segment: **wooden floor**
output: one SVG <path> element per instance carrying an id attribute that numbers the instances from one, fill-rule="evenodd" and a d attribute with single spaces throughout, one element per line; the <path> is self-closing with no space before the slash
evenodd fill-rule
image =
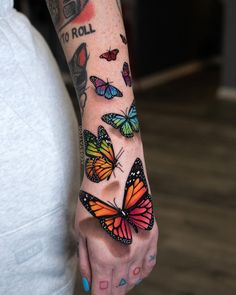
<path id="1" fill-rule="evenodd" d="M 236 128 L 236 104 L 216 101 L 216 91 L 219 80 L 219 70 L 212 68 L 203 72 L 144 93 L 136 95 L 140 119 L 142 123 L 142 133 L 145 149 L 146 159 L 155 203 L 159 209 L 159 221 L 160 235 L 158 249 L 158 264 L 151 276 L 129 294 L 142 295 L 232 295 L 236 295 Z"/>
<path id="2" fill-rule="evenodd" d="M 214 67 L 205 71 L 144 93 L 138 93 L 136 97 L 140 120 L 142 124 L 142 135 L 144 143 L 147 164 L 155 206 L 159 207 L 159 221 L 160 235 L 158 249 L 158 263 L 152 274 L 129 294 L 134 295 L 236 295 L 236 289 L 236 182 L 236 104 L 216 101 L 216 91 L 219 80 L 219 70 Z"/>

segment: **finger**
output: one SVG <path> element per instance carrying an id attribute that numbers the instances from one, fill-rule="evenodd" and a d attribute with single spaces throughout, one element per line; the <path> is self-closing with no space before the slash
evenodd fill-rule
<path id="1" fill-rule="evenodd" d="M 83 287 L 85 292 L 88 292 L 90 290 L 91 282 L 92 282 L 91 269 L 88 252 L 86 240 L 82 237 L 79 237 L 78 246 L 78 253 L 79 267 L 80 273 L 82 277 L 82 281 Z"/>
<path id="2" fill-rule="evenodd" d="M 148 276 L 149 275 L 156 264 L 156 259 L 157 253 L 156 249 L 150 249 L 146 254 L 143 261 L 142 272 L 142 278 L 144 278 Z"/>
<path id="3" fill-rule="evenodd" d="M 94 295 L 109 295 L 111 294 L 112 284 L 112 268 L 104 265 L 100 265 L 95 262 L 97 261 L 93 261 L 91 264 L 92 274 L 92 279 L 91 294 Z"/>
<path id="4" fill-rule="evenodd" d="M 128 287 L 129 282 L 128 281 L 129 275 L 128 271 L 130 266 L 126 265 L 124 267 L 120 268 L 115 268 L 113 272 L 112 283 L 112 295 L 122 295 L 126 294 Z"/>
<path id="5" fill-rule="evenodd" d="M 136 285 L 140 283 L 142 279 L 142 269 L 143 261 L 141 260 L 132 264 L 129 270 L 128 286 L 128 290 L 130 290 Z"/>
<path id="6" fill-rule="evenodd" d="M 146 253 L 143 260 L 142 274 L 142 278 L 144 278 L 148 276 L 156 264 L 157 253 L 157 249 L 158 235 L 158 227 L 156 227 L 157 234 L 155 235 L 151 241 L 149 248 Z"/>

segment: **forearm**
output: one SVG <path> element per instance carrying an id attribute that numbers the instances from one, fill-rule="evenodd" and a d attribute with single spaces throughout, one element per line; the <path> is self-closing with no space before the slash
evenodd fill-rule
<path id="1" fill-rule="evenodd" d="M 116 167 L 108 179 L 122 181 L 121 186 L 123 191 L 125 180 L 135 159 L 139 157 L 143 162 L 143 154 L 142 143 L 138 126 L 132 126 L 132 122 L 126 121 L 131 130 L 123 130 L 123 133 L 120 127 L 115 128 L 114 123 L 109 123 L 110 117 L 103 116 L 110 113 L 119 114 L 127 117 L 134 99 L 133 89 L 127 72 L 122 73 L 124 66 L 129 65 L 128 48 L 125 40 L 120 35 L 126 36 L 118 0 L 113 0 L 109 1 L 105 0 L 82 0 L 77 2 L 81 4 L 80 10 L 74 13 L 75 17 L 69 15 L 69 6 L 64 9 L 65 15 L 62 12 L 56 15 L 55 11 L 62 11 L 62 0 L 54 1 L 46 0 L 68 63 L 78 99 L 80 103 L 82 118 L 82 127 L 98 137 L 98 126 L 103 126 L 111 139 L 115 157 L 122 148 L 124 152 L 118 160 L 121 165 Z M 110 183 L 105 180 L 98 183 L 103 189 Z M 83 183 L 87 184 L 92 180 L 85 176 Z M 109 84 L 103 86 L 100 79 Z M 89 160 L 89 156 L 85 152 L 85 158 Z M 111 51 L 115 49 L 119 49 L 113 52 Z"/>

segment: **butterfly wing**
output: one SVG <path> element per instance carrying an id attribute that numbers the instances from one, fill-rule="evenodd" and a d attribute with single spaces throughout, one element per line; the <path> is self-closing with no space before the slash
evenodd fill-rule
<path id="1" fill-rule="evenodd" d="M 134 137 L 132 136 L 134 135 L 130 124 L 128 118 L 125 123 L 121 126 L 120 131 L 122 135 L 128 138 Z"/>
<path id="2" fill-rule="evenodd" d="M 147 230 L 151 230 L 153 226 L 154 221 L 153 208 L 151 197 L 148 192 L 147 182 L 145 177 L 141 160 L 137 158 L 134 163 L 132 167 L 126 183 L 125 190 L 125 194 L 123 202 L 123 209 L 129 214 L 128 221 L 130 224 L 134 225 L 134 228 L 139 228 Z"/>
<path id="3" fill-rule="evenodd" d="M 92 195 L 84 191 L 80 191 L 79 197 L 81 202 L 88 211 L 91 214 L 95 217 L 98 218 L 103 229 L 114 239 L 126 244 L 130 244 L 132 241 L 132 236 L 130 228 L 128 222 L 121 217 L 117 209 L 99 199 Z"/>
<path id="4" fill-rule="evenodd" d="M 82 190 L 81 190 L 79 194 L 79 197 L 81 202 L 88 211 L 91 214 L 95 217 L 99 219 L 102 218 L 113 218 L 118 216 L 119 214 L 118 210 L 105 202 L 86 192 Z"/>
<path id="5" fill-rule="evenodd" d="M 106 59 L 107 61 L 111 61 L 111 56 L 110 51 L 108 51 L 100 55 L 100 58 Z"/>
<path id="6" fill-rule="evenodd" d="M 102 116 L 102 120 L 113 127 L 113 128 L 118 129 L 125 123 L 126 119 L 126 117 L 122 115 L 114 113 L 110 113 L 106 114 Z"/>
<path id="7" fill-rule="evenodd" d="M 117 49 L 115 49 L 111 51 L 111 56 L 112 60 L 116 60 L 117 55 L 119 52 L 119 50 Z"/>
<path id="8" fill-rule="evenodd" d="M 104 97 L 108 99 L 111 99 L 116 96 L 117 97 L 122 97 L 123 95 L 121 91 L 117 88 L 108 83 L 107 84 L 104 95 Z"/>
<path id="9" fill-rule="evenodd" d="M 133 131 L 129 122 L 129 118 L 128 118 L 125 116 L 118 114 L 113 113 L 109 113 L 102 116 L 102 120 L 113 127 L 120 130 L 121 134 L 124 136 L 128 138 L 133 137 Z"/>
<path id="10" fill-rule="evenodd" d="M 97 183 L 101 181 L 99 177 L 95 172 L 95 163 L 97 159 L 93 159 L 87 158 L 85 164 L 85 171 L 86 175 L 88 178 L 89 179 L 93 182 Z"/>
<path id="11" fill-rule="evenodd" d="M 123 78 L 126 85 L 127 86 L 131 87 L 132 83 L 132 82 L 130 74 L 129 66 L 127 62 L 124 62 L 123 66 L 122 73 Z"/>
<path id="12" fill-rule="evenodd" d="M 99 144 L 97 139 L 96 136 L 89 131 L 88 130 L 84 130 L 83 132 L 84 142 L 85 150 L 85 154 L 89 157 L 94 158 L 92 159 L 97 158 L 102 156 L 101 152 L 99 150 Z"/>
<path id="13" fill-rule="evenodd" d="M 94 174 L 98 180 L 98 182 L 102 181 L 106 179 L 109 180 L 112 173 L 114 169 L 114 167 L 112 163 L 104 158 L 97 158 L 99 159 L 95 159 L 93 165 L 93 170 Z"/>
<path id="14" fill-rule="evenodd" d="M 93 84 L 95 86 L 95 90 L 98 95 L 103 96 L 104 96 L 106 91 L 107 85 L 107 83 L 101 79 L 95 76 L 91 76 L 90 79 L 90 80 Z"/>
<path id="15" fill-rule="evenodd" d="M 133 131 L 138 132 L 139 132 L 139 122 L 137 116 L 137 112 L 136 107 L 134 101 L 133 102 L 129 110 L 128 114 L 129 122 Z"/>
<path id="16" fill-rule="evenodd" d="M 99 146 L 99 150 L 103 157 L 108 161 L 112 163 L 114 163 L 115 159 L 114 148 L 113 150 L 113 145 L 110 138 L 108 134 L 103 126 L 99 126 L 98 129 L 98 136 Z"/>
<path id="17" fill-rule="evenodd" d="M 128 220 L 130 224 L 134 225 L 134 227 L 137 227 L 146 230 L 151 230 L 153 226 L 154 220 L 153 211 L 153 207 L 151 197 L 148 193 L 139 201 L 141 202 L 137 203 L 135 207 L 128 211 L 129 213 L 129 218 Z"/>
<path id="18" fill-rule="evenodd" d="M 126 220 L 121 217 L 117 216 L 119 217 L 111 218 L 102 218 L 100 221 L 101 224 L 104 229 L 115 239 L 125 244 L 131 244 L 132 242 L 132 235 L 131 231 L 130 226 Z"/>
<path id="19" fill-rule="evenodd" d="M 124 44 L 126 45 L 127 44 L 127 40 L 125 36 L 121 34 L 120 35 L 121 39 Z"/>

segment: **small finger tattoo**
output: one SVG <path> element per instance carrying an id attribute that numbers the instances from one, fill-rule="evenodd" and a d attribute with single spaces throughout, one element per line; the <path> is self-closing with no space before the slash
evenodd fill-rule
<path id="1" fill-rule="evenodd" d="M 133 274 L 136 275 L 140 273 L 141 268 L 140 267 L 136 267 L 133 271 Z"/>
<path id="2" fill-rule="evenodd" d="M 156 258 L 156 256 L 154 255 L 150 255 L 149 258 L 149 262 L 154 261 Z"/>
<path id="3" fill-rule="evenodd" d="M 127 283 L 127 281 L 123 278 L 122 278 L 119 283 L 118 286 L 115 287 L 120 287 L 126 285 Z"/>
<path id="4" fill-rule="evenodd" d="M 108 288 L 108 281 L 100 281 L 99 284 L 99 288 L 102 290 L 104 290 Z"/>
<path id="5" fill-rule="evenodd" d="M 138 279 L 135 285 L 139 285 L 142 281 L 141 277 L 140 279 Z"/>

